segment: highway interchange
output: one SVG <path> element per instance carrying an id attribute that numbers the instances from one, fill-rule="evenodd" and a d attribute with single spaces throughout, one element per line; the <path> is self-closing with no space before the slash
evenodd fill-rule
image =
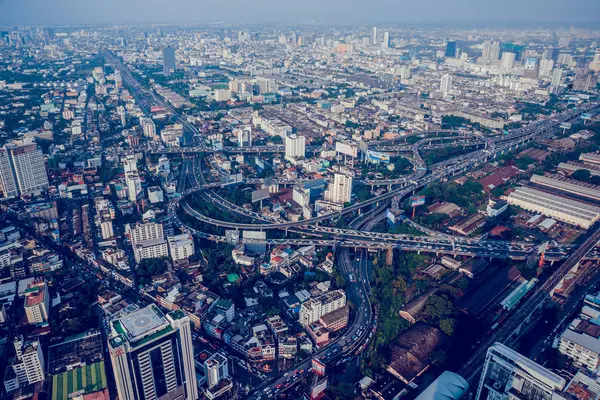
<path id="1" fill-rule="evenodd" d="M 228 202 L 211 189 L 217 185 L 206 182 L 199 164 L 202 155 L 215 151 L 202 144 L 195 143 L 178 150 L 151 150 L 150 153 L 186 153 L 194 155 L 183 159 L 178 189 L 181 196 L 174 198 L 169 205 L 169 213 L 176 225 L 204 239 L 224 242 L 226 237 L 200 232 L 183 224 L 177 214 L 179 210 L 205 223 L 222 228 L 241 230 L 282 230 L 293 233 L 301 238 L 266 239 L 269 245 L 281 244 L 330 246 L 337 249 L 338 268 L 346 277 L 353 276 L 346 288 L 347 297 L 356 305 L 354 318 L 344 334 L 329 345 L 313 354 L 313 358 L 329 364 L 348 360 L 367 346 L 376 328 L 376 311 L 369 300 L 370 290 L 367 249 L 383 249 L 391 247 L 412 251 L 496 258 L 525 259 L 537 253 L 539 245 L 526 242 L 485 241 L 449 235 L 424 229 L 424 236 L 386 234 L 370 232 L 376 222 L 383 219 L 388 208 L 398 208 L 401 199 L 430 183 L 445 179 L 477 167 L 528 142 L 546 137 L 555 132 L 561 123 L 572 121 L 584 113 L 596 113 L 598 104 L 589 104 L 554 117 L 495 137 L 479 138 L 456 136 L 458 146 L 475 146 L 475 151 L 434 165 L 426 166 L 418 151 L 449 145 L 443 143 L 447 138 L 425 138 L 412 145 L 377 144 L 373 149 L 412 153 L 413 174 L 397 179 L 359 182 L 368 185 L 386 185 L 389 189 L 387 193 L 349 206 L 340 211 L 297 222 L 274 220 L 246 210 Z M 460 372 L 465 378 L 472 378 L 481 366 L 488 347 L 496 341 L 506 341 L 531 314 L 548 298 L 548 294 L 571 268 L 585 257 L 600 259 L 600 253 L 594 248 L 600 238 L 600 230 L 596 228 L 590 231 L 587 239 L 580 247 L 551 245 L 546 254 L 546 260 L 566 260 L 506 321 L 500 328 L 482 342 Z M 151 90 L 144 88 L 133 77 L 127 67 L 112 56 L 112 62 L 119 67 L 124 80 L 146 110 L 150 101 L 165 107 L 183 124 L 186 137 L 198 139 L 201 135 L 197 128 Z M 300 375 L 308 371 L 312 359 L 308 358 L 273 379 L 266 381 L 252 391 L 251 398 L 267 398 L 298 380 Z M 252 222 L 245 223 L 217 220 L 202 214 L 189 205 L 188 199 L 192 193 L 198 193 L 203 199 L 228 212 L 242 216 Z M 354 212 L 362 212 L 344 229 L 319 226 L 320 222 L 333 219 Z M 284 148 L 268 149 L 257 146 L 243 149 L 235 148 L 223 150 L 238 153 L 282 152 Z M 350 258 L 349 248 L 356 248 L 357 259 L 353 262 Z M 245 183 L 260 184 L 259 179 Z"/>

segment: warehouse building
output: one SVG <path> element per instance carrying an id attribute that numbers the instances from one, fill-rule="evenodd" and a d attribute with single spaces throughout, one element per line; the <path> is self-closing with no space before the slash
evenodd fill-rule
<path id="1" fill-rule="evenodd" d="M 508 204 L 518 206 L 526 210 L 543 214 L 559 221 L 565 222 L 582 228 L 587 229 L 595 223 L 600 217 L 600 207 L 587 203 L 569 198 L 553 194 L 537 189 L 530 187 L 520 187 L 508 196 L 507 200 Z"/>
<path id="2" fill-rule="evenodd" d="M 567 193 L 597 201 L 600 200 L 600 186 L 573 179 L 563 177 L 559 175 L 551 175 L 545 176 L 537 175 L 533 175 L 530 180 L 531 183 L 542 186 L 562 191 Z"/>

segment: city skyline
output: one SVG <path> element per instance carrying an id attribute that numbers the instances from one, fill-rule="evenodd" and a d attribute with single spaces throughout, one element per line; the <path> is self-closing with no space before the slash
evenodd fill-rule
<path id="1" fill-rule="evenodd" d="M 440 0 L 424 3 L 403 1 L 377 0 L 373 2 L 354 1 L 350 4 L 337 0 L 325 4 L 312 0 L 299 3 L 284 3 L 271 0 L 262 0 L 250 3 L 237 0 L 223 4 L 210 4 L 203 1 L 177 0 L 167 8 L 160 0 L 129 0 L 124 4 L 115 0 L 98 3 L 89 1 L 59 0 L 49 2 L 31 0 L 26 7 L 14 0 L 2 0 L 0 4 L 0 24 L 13 25 L 27 25 L 150 24 L 256 23 L 263 24 L 290 23 L 315 23 L 337 25 L 369 23 L 396 24 L 409 23 L 425 23 L 456 25 L 465 24 L 471 26 L 482 24 L 524 24 L 532 26 L 555 25 L 575 25 L 598 26 L 600 11 L 600 3 L 593 0 L 578 0 L 568 3 L 557 0 L 542 2 L 538 0 L 510 0 L 503 2 L 462 0 L 449 4 Z"/>

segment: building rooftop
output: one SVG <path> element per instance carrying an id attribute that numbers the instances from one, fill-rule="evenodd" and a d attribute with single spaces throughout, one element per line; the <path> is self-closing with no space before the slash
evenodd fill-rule
<path id="1" fill-rule="evenodd" d="M 156 306 L 149 306 L 130 313 L 114 322 L 116 330 L 121 334 L 122 334 L 131 342 L 137 341 L 148 335 L 167 327 L 168 323 L 163 314 Z"/>

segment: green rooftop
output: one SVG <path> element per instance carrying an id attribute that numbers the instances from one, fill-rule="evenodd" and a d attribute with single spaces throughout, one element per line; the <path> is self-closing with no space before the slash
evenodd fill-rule
<path id="1" fill-rule="evenodd" d="M 52 400 L 68 400 L 71 394 L 79 392 L 83 392 L 84 394 L 91 393 L 101 390 L 107 387 L 104 360 L 93 364 L 80 367 L 52 376 Z"/>
<path id="2" fill-rule="evenodd" d="M 181 310 L 176 310 L 172 312 L 168 315 L 174 320 L 176 320 L 184 318 L 187 315 Z"/>

